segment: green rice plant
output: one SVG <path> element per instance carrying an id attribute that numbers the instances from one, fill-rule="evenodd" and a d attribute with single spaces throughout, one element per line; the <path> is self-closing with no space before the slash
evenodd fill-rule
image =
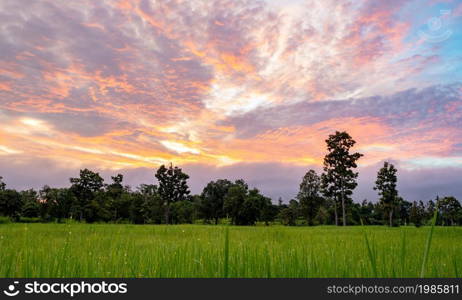
<path id="1" fill-rule="evenodd" d="M 425 246 L 424 252 L 421 269 L 420 276 L 422 279 L 425 275 L 425 269 L 427 265 L 428 257 L 432 240 L 434 228 L 436 223 L 438 212 L 438 207 L 439 203 L 437 201 L 432 221 L 432 222 L 427 238 Z"/>
<path id="2" fill-rule="evenodd" d="M 25 224 L 12 223 L 0 225 L 0 277 L 25 277 L 29 278 L 44 277 L 81 277 L 192 278 L 268 278 L 355 277 L 420 277 L 424 251 L 422 245 L 427 245 L 429 228 L 369 226 L 336 227 L 332 226 L 302 227 L 268 226 L 254 226 L 168 225 L 94 224 Z M 443 277 L 459 277 L 462 257 L 462 227 L 434 227 L 431 242 L 431 253 L 427 252 L 426 276 Z"/>
<path id="3" fill-rule="evenodd" d="M 401 268 L 400 273 L 401 271 L 401 275 L 403 278 L 406 270 L 406 234 L 403 230 L 401 242 L 400 257 L 400 264 Z"/>
<path id="4" fill-rule="evenodd" d="M 226 227 L 225 232 L 224 252 L 224 278 L 228 278 L 229 262 L 229 227 Z"/>
<path id="5" fill-rule="evenodd" d="M 457 265 L 457 261 L 454 257 L 453 261 L 454 267 L 455 277 L 458 278 L 460 277 L 458 271 Z"/>
<path id="6" fill-rule="evenodd" d="M 376 259 L 375 252 L 371 247 L 366 231 L 364 234 L 365 242 L 372 270 L 373 270 L 373 276 L 376 277 L 377 277 L 377 272 Z"/>

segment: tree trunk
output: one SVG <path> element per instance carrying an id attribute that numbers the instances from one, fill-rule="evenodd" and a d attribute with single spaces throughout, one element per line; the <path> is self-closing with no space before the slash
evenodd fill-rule
<path id="1" fill-rule="evenodd" d="M 215 217 L 215 225 L 219 224 L 218 223 L 219 218 L 217 217 Z"/>
<path id="2" fill-rule="evenodd" d="M 393 225 L 393 210 L 391 209 L 389 213 L 389 226 L 392 227 Z"/>
<path id="3" fill-rule="evenodd" d="M 346 226 L 346 216 L 345 199 L 344 185 L 343 187 L 344 180 L 342 176 L 341 187 L 341 194 L 342 200 L 341 198 L 342 208 L 343 226 Z"/>
<path id="4" fill-rule="evenodd" d="M 170 206 L 168 205 L 166 206 L 165 215 L 165 224 L 169 224 L 169 214 Z"/>
<path id="5" fill-rule="evenodd" d="M 338 220 L 337 205 L 337 201 L 335 198 L 334 203 L 335 201 L 334 205 L 335 221 L 335 225 L 338 226 Z"/>

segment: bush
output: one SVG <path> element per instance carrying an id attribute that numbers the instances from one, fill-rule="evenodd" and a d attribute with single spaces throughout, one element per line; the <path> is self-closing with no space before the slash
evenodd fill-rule
<path id="1" fill-rule="evenodd" d="M 0 224 L 6 224 L 11 223 L 11 221 L 9 217 L 1 216 L 0 217 Z"/>
<path id="2" fill-rule="evenodd" d="M 39 223 L 43 221 L 40 218 L 36 217 L 22 217 L 17 221 L 20 223 Z"/>

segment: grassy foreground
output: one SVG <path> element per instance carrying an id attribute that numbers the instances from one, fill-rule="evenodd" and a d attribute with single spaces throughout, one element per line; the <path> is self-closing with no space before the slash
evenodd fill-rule
<path id="1" fill-rule="evenodd" d="M 419 277 L 429 227 L 416 228 L 412 227 L 391 228 L 381 227 L 284 227 L 280 226 L 260 227 L 239 227 L 188 225 L 169 226 L 155 225 L 99 225 L 77 224 L 2 224 L 0 228 L 0 277 L 265 277 Z M 425 273 L 425 277 L 459 277 L 462 272 L 462 228 L 437 227 L 434 232 Z"/>

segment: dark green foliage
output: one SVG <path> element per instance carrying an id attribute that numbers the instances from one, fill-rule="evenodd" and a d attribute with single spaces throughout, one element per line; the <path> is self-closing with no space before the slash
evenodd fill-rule
<path id="1" fill-rule="evenodd" d="M 248 187 L 243 180 L 238 180 L 229 188 L 228 192 L 225 197 L 224 202 L 224 210 L 231 219 L 231 222 L 236 225 L 247 225 L 243 215 L 244 215 L 243 209 L 244 207 L 244 203 L 246 199 L 248 191 Z"/>
<path id="2" fill-rule="evenodd" d="M 95 217 L 95 212 L 93 211 L 97 206 L 99 201 L 94 201 L 97 193 L 100 192 L 104 185 L 104 179 L 97 173 L 91 171 L 87 169 L 83 169 L 85 170 L 80 170 L 80 176 L 77 178 L 70 178 L 71 188 L 70 188 L 77 200 L 73 208 L 77 218 L 81 221 L 83 220 L 90 221 L 94 221 Z"/>
<path id="3" fill-rule="evenodd" d="M 324 159 L 324 173 L 321 177 L 322 190 L 325 197 L 335 200 L 335 223 L 338 224 L 338 208 L 342 207 L 342 215 L 343 225 L 346 226 L 347 222 L 347 206 L 352 202 L 351 197 L 353 191 L 357 185 L 356 178 L 358 177 L 358 173 L 353 171 L 357 166 L 356 162 L 363 155 L 359 153 L 350 153 L 350 149 L 354 146 L 356 142 L 352 138 L 347 132 L 337 132 L 334 134 L 329 136 L 329 137 L 326 141 L 328 153 Z"/>
<path id="4" fill-rule="evenodd" d="M 120 182 L 108 185 L 93 194 L 92 198 L 81 211 L 81 202 L 71 188 L 51 188 L 46 186 L 38 192 L 31 190 L 19 192 L 8 189 L 0 191 L 0 215 L 7 217 L 14 221 L 31 222 L 38 219 L 42 221 L 61 222 L 67 219 L 78 219 L 81 212 L 86 222 L 129 222 L 137 224 L 165 224 L 165 211 L 166 207 L 159 193 L 157 185 L 142 185 L 132 192 L 129 187 L 123 187 Z M 316 212 L 310 224 L 303 201 L 291 200 L 288 205 L 279 200 L 279 205 L 272 204 L 270 198 L 264 196 L 256 189 L 249 189 L 247 185 L 242 179 L 230 184 L 227 194 L 223 196 L 222 218 L 230 218 L 231 223 L 237 225 L 255 225 L 258 221 L 267 225 L 275 221 L 285 225 L 294 226 L 298 224 L 317 225 L 324 225 L 335 224 L 335 201 L 328 199 L 322 199 L 322 204 L 316 207 Z M 410 225 L 421 226 L 429 223 L 435 210 L 435 201 L 429 201 L 427 205 L 420 201 L 412 203 L 398 197 L 395 206 L 396 218 L 393 225 Z M 183 200 L 170 203 L 170 223 L 174 224 L 193 223 L 197 220 L 207 223 L 211 216 L 204 216 L 204 206 L 202 195 L 188 196 Z M 347 211 L 347 223 L 353 225 L 378 225 L 389 224 L 383 220 L 385 209 L 382 202 L 375 203 L 365 200 L 361 203 L 351 203 Z M 440 199 L 438 225 L 462 225 L 462 218 L 460 204 L 453 196 Z"/>
<path id="5" fill-rule="evenodd" d="M 224 179 L 209 182 L 199 195 L 190 195 L 187 181 L 190 177 L 179 168 L 172 165 L 159 167 L 155 175 L 159 184 L 142 184 L 133 192 L 129 186 L 123 186 L 124 175 L 120 174 L 111 177 L 112 183 L 105 184 L 103 178 L 97 173 L 87 169 L 80 170 L 79 178 L 70 178 L 71 187 L 67 188 L 52 188 L 45 185 L 39 192 L 28 190 L 19 192 L 8 188 L 0 175 L 0 217 L 4 220 L 20 222 L 62 222 L 68 219 L 89 222 L 104 222 L 146 224 L 177 224 L 201 222 L 219 224 L 221 220 L 237 225 L 254 225 L 258 223 L 268 225 L 273 222 L 290 226 L 303 225 L 338 225 L 338 209 L 342 209 L 343 224 L 358 225 L 385 225 L 395 226 L 412 224 L 416 226 L 429 225 L 436 211 L 438 217 L 436 225 L 462 225 L 462 208 L 460 202 L 453 197 L 437 198 L 438 210 L 434 201 L 430 200 L 426 205 L 421 201 L 409 202 L 398 196 L 396 170 L 394 166 L 386 162 L 379 172 L 375 184 L 375 189 L 379 191 L 379 202 L 364 201 L 360 203 L 353 203 L 351 197 L 358 174 L 354 172 L 356 162 L 363 154 L 349 152 L 356 142 L 345 132 L 336 132 L 326 140 L 328 153 L 324 159 L 324 173 L 320 176 L 313 170 L 309 170 L 303 177 L 297 197 L 285 205 L 280 197 L 276 206 L 271 199 L 262 195 L 258 189 L 252 188 L 242 179 L 234 182 Z"/>
<path id="6" fill-rule="evenodd" d="M 0 215 L 10 217 L 13 221 L 18 221 L 21 215 L 22 207 L 23 204 L 21 194 L 15 190 L 9 189 L 5 189 L 0 191 Z"/>
<path id="7" fill-rule="evenodd" d="M 129 209 L 129 219 L 132 223 L 137 224 L 141 224 L 145 223 L 145 200 L 142 194 L 138 193 L 133 193 L 135 194 L 131 195 L 131 199 Z"/>
<path id="8" fill-rule="evenodd" d="M 6 185 L 3 181 L 3 177 L 1 175 L 0 177 L 0 191 L 4 191 L 6 189 Z"/>
<path id="9" fill-rule="evenodd" d="M 201 196 L 201 213 L 203 217 L 206 221 L 213 220 L 215 224 L 218 224 L 219 219 L 225 217 L 224 210 L 224 199 L 227 194 L 229 189 L 232 185 L 231 181 L 224 179 L 209 182 L 203 190 Z"/>
<path id="10" fill-rule="evenodd" d="M 445 197 L 439 200 L 438 204 L 440 215 L 441 213 L 441 225 L 451 226 L 452 225 L 457 225 L 458 222 L 460 218 L 462 206 L 461 208 L 461 205 L 457 199 L 451 196 L 447 197 Z"/>
<path id="11" fill-rule="evenodd" d="M 410 222 L 414 224 L 416 227 L 420 227 L 423 223 L 425 216 L 425 209 L 422 202 L 418 203 L 415 200 L 410 210 Z"/>
<path id="12" fill-rule="evenodd" d="M 321 206 L 318 211 L 315 217 L 315 222 L 320 225 L 326 225 L 331 224 L 331 214 L 327 206 Z"/>
<path id="13" fill-rule="evenodd" d="M 384 161 L 384 166 L 378 171 L 377 178 L 375 184 L 374 190 L 378 190 L 380 201 L 388 219 L 389 227 L 393 226 L 393 214 L 395 209 L 398 205 L 398 192 L 396 188 L 397 182 L 397 170 L 394 165 Z"/>
<path id="14" fill-rule="evenodd" d="M 44 186 L 42 190 L 39 193 L 40 200 L 39 201 L 39 214 L 42 220 L 52 221 L 55 220 L 59 222 L 63 219 L 74 218 L 82 212 L 82 216 L 84 214 L 79 205 L 80 203 L 77 199 L 74 194 L 71 190 L 66 188 L 62 189 L 51 188 L 48 186 Z M 85 208 L 88 210 L 91 208 L 87 207 Z"/>
<path id="15" fill-rule="evenodd" d="M 151 224 L 161 224 L 164 220 L 164 206 L 159 194 L 157 185 L 150 185 L 142 184 L 138 189 L 138 193 L 142 198 L 143 200 L 142 204 L 141 211 L 143 215 L 144 223 Z M 128 193 L 127 196 L 131 196 Z"/>
<path id="16" fill-rule="evenodd" d="M 412 205 L 412 203 L 405 200 L 400 197 L 398 199 L 398 212 L 400 224 L 405 225 L 409 224 L 410 222 L 410 212 Z"/>
<path id="17" fill-rule="evenodd" d="M 242 214 L 243 219 L 242 220 L 241 225 L 253 225 L 258 221 L 262 221 L 262 214 L 266 209 L 267 207 L 271 206 L 271 199 L 261 195 L 258 189 L 250 189 L 244 203 L 242 210 Z"/>
<path id="18" fill-rule="evenodd" d="M 295 200 L 291 200 L 288 206 L 285 207 L 281 209 L 280 213 L 280 217 L 283 224 L 286 225 L 290 226 L 294 226 L 296 225 L 296 221 L 299 216 L 300 208 L 299 203 Z"/>
<path id="19" fill-rule="evenodd" d="M 266 224 L 264 225 L 269 225 L 270 222 L 274 222 L 275 221 L 278 214 L 279 213 L 278 206 L 273 204 L 272 203 L 270 198 L 265 197 L 266 199 L 266 205 L 263 206 L 260 213 L 260 218 L 258 219 Z"/>
<path id="20" fill-rule="evenodd" d="M 314 170 L 309 170 L 304 176 L 302 181 L 300 187 L 297 197 L 299 201 L 301 208 L 301 213 L 305 219 L 308 225 L 314 225 L 314 220 L 323 202 L 323 198 L 319 195 L 321 184 L 321 179 Z"/>
<path id="21" fill-rule="evenodd" d="M 172 222 L 174 224 L 189 224 L 193 223 L 194 219 L 193 217 L 194 215 L 194 204 L 191 200 L 187 199 L 189 200 L 176 201 L 178 202 L 173 203 L 171 208 Z"/>
<path id="22" fill-rule="evenodd" d="M 274 209 L 272 206 L 271 199 L 261 195 L 258 189 L 253 189 L 249 190 L 248 185 L 242 180 L 238 180 L 230 186 L 224 199 L 224 203 L 223 205 L 224 211 L 231 219 L 232 224 L 237 225 L 253 225 L 258 221 L 263 221 L 267 224 L 274 219 L 275 215 Z"/>
<path id="23" fill-rule="evenodd" d="M 21 215 L 22 217 L 31 218 L 35 218 L 39 217 L 40 207 L 40 205 L 38 201 L 38 193 L 34 190 L 30 189 L 30 190 L 20 192 L 22 200 L 22 204 Z"/>
<path id="24" fill-rule="evenodd" d="M 429 200 L 424 213 L 425 214 L 425 218 L 430 219 L 431 219 L 434 214 L 436 208 L 436 204 L 433 200 Z M 436 200 L 436 202 L 439 202 L 439 198 L 437 195 Z"/>
<path id="25" fill-rule="evenodd" d="M 358 210 L 358 216 L 360 219 L 360 223 L 366 225 L 370 225 L 374 224 L 373 211 L 374 213 L 374 205 L 372 202 L 368 202 L 365 198 L 361 204 Z"/>
<path id="26" fill-rule="evenodd" d="M 165 207 L 164 216 L 165 214 L 165 223 L 168 224 L 170 223 L 170 205 L 175 202 L 180 201 L 186 200 L 190 193 L 189 188 L 187 184 L 189 177 L 187 174 L 183 173 L 181 169 L 176 166 L 171 165 L 167 168 L 163 165 L 158 169 L 155 176 L 159 183 L 158 191 L 159 195 L 162 200 Z"/>

